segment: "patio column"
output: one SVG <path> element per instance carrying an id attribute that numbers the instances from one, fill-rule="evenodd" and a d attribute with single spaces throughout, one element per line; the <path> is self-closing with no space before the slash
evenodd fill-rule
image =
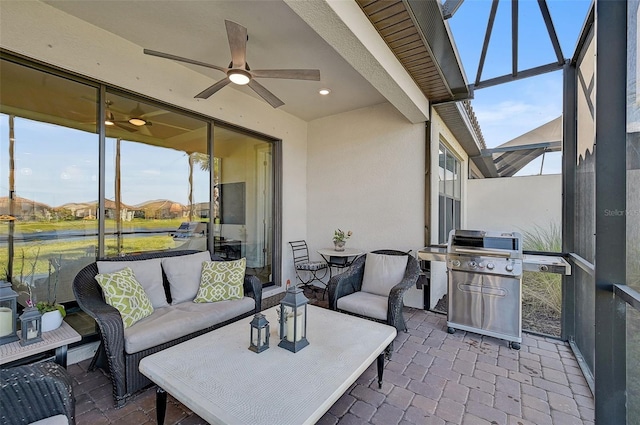
<path id="1" fill-rule="evenodd" d="M 600 425 L 626 423 L 626 328 L 624 309 L 616 309 L 613 285 L 626 282 L 626 172 L 626 73 L 627 1 L 595 0 L 596 52 L 595 143 L 596 147 L 595 172 L 596 214 L 595 271 L 595 422 Z M 621 211 L 623 214 L 612 214 L 611 211 Z"/>

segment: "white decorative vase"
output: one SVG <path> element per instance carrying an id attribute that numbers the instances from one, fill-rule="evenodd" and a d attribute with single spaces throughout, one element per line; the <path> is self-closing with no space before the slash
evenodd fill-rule
<path id="1" fill-rule="evenodd" d="M 344 241 L 334 241 L 334 250 L 337 251 L 344 251 L 346 242 Z"/>
<path id="2" fill-rule="evenodd" d="M 54 330 L 58 328 L 62 324 L 63 318 L 61 313 L 59 310 L 46 312 L 42 316 L 42 332 L 46 332 Z"/>

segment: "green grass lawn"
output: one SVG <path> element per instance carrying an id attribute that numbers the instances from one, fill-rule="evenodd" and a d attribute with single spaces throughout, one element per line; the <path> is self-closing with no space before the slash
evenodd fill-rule
<path id="1" fill-rule="evenodd" d="M 63 238 L 56 240 L 25 242 L 15 242 L 14 247 L 14 254 L 13 275 L 26 277 L 32 274 L 44 274 L 49 273 L 49 260 L 54 258 L 71 259 L 95 255 L 95 250 L 97 246 L 97 237 L 90 236 L 79 240 L 67 240 Z M 117 250 L 117 239 L 112 236 L 107 236 L 105 253 L 108 257 L 122 253 L 128 253 L 163 250 L 175 247 L 175 243 L 168 233 L 150 236 L 128 236 L 121 239 L 121 249 Z M 96 234 L 98 222 L 94 220 L 74 220 L 76 221 L 22 222 L 15 223 L 15 235 L 20 235 L 54 231 L 83 231 L 88 234 Z M 177 229 L 184 219 L 175 219 L 153 220 L 135 219 L 128 222 L 122 223 L 122 232 L 128 232 L 134 228 L 152 231 L 158 229 Z M 5 245 L 0 247 L 0 278 L 4 278 L 8 264 L 9 247 Z M 114 232 L 116 228 L 116 220 L 105 220 L 106 233 Z M 1 225 L 0 234 L 6 235 L 8 231 L 8 225 Z"/>

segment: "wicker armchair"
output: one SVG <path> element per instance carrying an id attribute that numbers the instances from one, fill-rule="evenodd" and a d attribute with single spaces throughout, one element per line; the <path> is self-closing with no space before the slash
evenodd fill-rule
<path id="1" fill-rule="evenodd" d="M 134 353 L 125 352 L 124 326 L 119 311 L 105 302 L 103 298 L 101 289 L 94 277 L 99 272 L 95 262 L 80 270 L 73 283 L 76 298 L 81 309 L 93 318 L 97 323 L 101 339 L 101 344 L 91 364 L 91 368 L 99 367 L 108 372 L 112 381 L 114 402 L 116 407 L 122 407 L 131 396 L 141 389 L 151 384 L 150 380 L 139 372 L 138 368 L 140 360 L 149 355 L 226 325 L 243 317 L 247 317 L 261 310 L 262 292 L 262 284 L 256 276 L 245 275 L 244 286 L 245 295 L 255 299 L 256 309 L 246 314 L 214 325 L 199 331 L 151 348 Z M 103 261 L 119 261 L 142 260 L 191 254 L 201 252 L 192 250 L 168 251 L 154 253 L 149 253 L 104 259 Z M 170 298 L 170 285 L 163 271 L 163 284 L 169 300 Z M 211 255 L 212 261 L 225 261 L 215 255 Z"/>
<path id="2" fill-rule="evenodd" d="M 394 326 L 398 332 L 407 330 L 402 311 L 404 305 L 403 300 L 404 295 L 408 289 L 416 284 L 420 271 L 417 260 L 412 256 L 405 252 L 393 250 L 380 250 L 371 252 L 375 254 L 392 255 L 407 255 L 408 259 L 403 279 L 396 285 L 391 290 L 387 299 L 386 320 L 373 317 L 368 318 Z M 354 314 L 353 312 L 340 310 L 337 305 L 340 298 L 353 294 L 362 290 L 362 285 L 365 266 L 366 256 L 363 256 L 354 261 L 349 270 L 331 278 L 328 284 L 329 298 L 329 305 L 330 309 L 347 313 Z"/>
<path id="3" fill-rule="evenodd" d="M 0 403 L 2 407 L 0 411 L 0 423 L 9 425 L 30 423 L 60 415 L 66 416 L 68 424 L 75 424 L 75 402 L 71 377 L 63 367 L 53 362 L 45 362 L 29 365 L 20 366 L 0 370 Z"/>

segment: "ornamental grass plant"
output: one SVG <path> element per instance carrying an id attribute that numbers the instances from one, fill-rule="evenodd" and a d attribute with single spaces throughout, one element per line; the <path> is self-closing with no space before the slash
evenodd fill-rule
<path id="1" fill-rule="evenodd" d="M 530 331 L 559 337 L 561 333 L 562 293 L 562 276 L 558 274 L 538 272 L 523 272 L 522 310 L 523 318 L 523 328 Z M 531 230 L 523 231 L 523 240 L 524 250 L 533 251 L 560 253 L 562 245 L 561 228 L 552 221 L 547 227 L 536 226 Z"/>

